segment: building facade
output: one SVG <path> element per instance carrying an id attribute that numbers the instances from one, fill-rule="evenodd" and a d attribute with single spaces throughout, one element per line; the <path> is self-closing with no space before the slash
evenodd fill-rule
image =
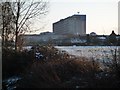
<path id="1" fill-rule="evenodd" d="M 64 35 L 57 35 L 51 32 L 45 32 L 43 33 L 35 35 L 37 34 L 28 35 L 30 34 L 26 35 L 21 35 L 22 40 L 23 38 L 24 44 L 24 45 L 28 45 L 41 44 L 47 44 L 54 43 L 54 44 L 58 42 L 62 42 L 60 41 L 63 40 L 68 36 Z"/>
<path id="2" fill-rule="evenodd" d="M 61 19 L 60 21 L 53 23 L 53 31 L 55 34 L 62 35 L 85 35 L 86 33 L 86 15 L 75 15 L 68 17 L 64 19 Z"/>

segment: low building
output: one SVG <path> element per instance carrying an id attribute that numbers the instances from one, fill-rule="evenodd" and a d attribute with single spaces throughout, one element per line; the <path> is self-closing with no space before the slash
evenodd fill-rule
<path id="1" fill-rule="evenodd" d="M 24 45 L 28 45 L 41 44 L 45 44 L 52 43 L 50 44 L 54 43 L 54 42 L 59 40 L 62 39 L 66 38 L 66 35 L 57 35 L 53 33 L 49 32 L 50 33 L 46 32 L 44 33 L 39 34 L 25 35 L 21 35 L 21 36 L 25 42 L 24 41 Z"/>

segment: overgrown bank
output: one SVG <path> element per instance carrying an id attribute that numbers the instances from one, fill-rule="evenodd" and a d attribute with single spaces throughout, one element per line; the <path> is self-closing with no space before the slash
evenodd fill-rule
<path id="1" fill-rule="evenodd" d="M 88 58 L 83 57 L 79 58 L 72 56 L 69 55 L 65 52 L 61 52 L 59 51 L 55 48 L 51 46 L 41 46 L 37 48 L 33 48 L 29 51 L 25 50 L 20 52 L 16 52 L 11 50 L 5 50 L 3 53 L 4 56 L 3 61 L 3 76 L 9 77 L 10 76 L 17 75 L 17 74 L 21 76 L 23 78 L 17 82 L 16 86 L 20 88 L 53 88 L 57 87 L 62 88 L 89 88 L 108 87 L 119 87 L 119 77 L 117 77 L 116 73 L 112 71 L 104 71 L 100 69 L 100 67 L 99 63 L 93 60 L 89 60 Z M 41 57 L 34 57 L 36 56 L 36 52 L 41 55 L 43 56 Z"/>

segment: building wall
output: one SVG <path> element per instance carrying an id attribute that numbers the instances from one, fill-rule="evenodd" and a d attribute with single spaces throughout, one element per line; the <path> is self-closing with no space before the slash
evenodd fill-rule
<path id="1" fill-rule="evenodd" d="M 81 35 L 85 35 L 86 33 L 86 15 L 73 15 L 73 16 L 63 19 L 55 23 L 53 23 L 53 32 L 56 34 L 68 34 Z"/>
<path id="2" fill-rule="evenodd" d="M 22 35 L 21 37 L 23 38 L 25 46 L 26 45 L 27 45 L 35 43 L 40 43 L 38 44 L 46 42 L 47 43 L 52 41 L 55 40 L 55 41 L 58 40 L 66 38 L 68 36 L 62 35 L 57 35 L 51 34 L 48 34 L 44 35 Z"/>

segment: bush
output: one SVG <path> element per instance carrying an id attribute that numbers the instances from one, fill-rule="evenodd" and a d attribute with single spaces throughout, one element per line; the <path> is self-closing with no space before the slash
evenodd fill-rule
<path id="1" fill-rule="evenodd" d="M 33 60 L 32 56 L 33 56 L 31 52 L 24 51 L 20 52 L 16 52 L 16 51 L 11 49 L 7 49 L 3 48 L 2 53 L 2 65 L 3 69 L 2 67 L 3 71 L 2 69 L 3 73 L 3 79 L 11 76 L 21 74 L 23 71 L 24 73 L 25 68 L 26 68 L 31 64 Z"/>
<path id="2" fill-rule="evenodd" d="M 33 64 L 30 69 L 30 70 L 27 71 L 27 73 L 23 75 L 24 77 L 22 81 L 20 81 L 18 87 L 21 88 L 47 88 L 54 87 L 58 87 L 59 83 L 61 82 L 59 77 L 57 75 L 53 67 L 49 65 L 46 63 L 40 63 L 37 62 L 33 63 Z"/>
<path id="3" fill-rule="evenodd" d="M 71 80 L 72 77 L 77 76 L 84 76 L 86 73 L 89 76 L 94 73 L 91 71 L 97 72 L 101 69 L 99 69 L 99 64 L 96 62 L 94 62 L 94 67 L 92 62 L 86 58 L 80 57 L 82 58 L 78 58 L 71 56 L 64 52 L 64 53 L 61 52 L 54 48 L 55 47 L 49 46 L 43 46 L 38 49 L 40 53 L 42 53 L 46 58 L 42 60 L 36 61 L 32 64 L 30 68 L 29 67 L 24 75 L 23 73 L 23 77 L 25 77 L 19 82 L 18 87 L 23 88 L 50 88 L 61 87 L 65 87 L 70 86 L 65 84 L 67 80 L 68 81 Z"/>
<path id="4" fill-rule="evenodd" d="M 99 63 L 93 60 L 94 59 L 90 59 L 83 57 L 78 57 L 72 56 L 65 52 L 57 51 L 59 50 L 51 46 L 41 46 L 37 48 L 33 48 L 32 50 L 28 51 L 15 52 L 14 50 L 7 49 L 3 49 L 3 76 L 4 78 L 18 74 L 20 74 L 22 79 L 17 83 L 17 87 L 22 88 L 68 88 L 72 87 L 76 88 L 76 86 L 79 87 L 85 87 L 83 88 L 90 87 L 94 88 L 97 87 L 119 87 L 119 78 L 118 81 L 115 75 L 112 71 L 113 71 L 117 68 L 111 69 L 113 70 L 108 72 L 104 71 L 101 72 L 101 71 Z M 44 58 L 40 58 L 40 60 L 36 60 L 35 57 L 35 51 L 36 51 L 42 54 Z"/>

